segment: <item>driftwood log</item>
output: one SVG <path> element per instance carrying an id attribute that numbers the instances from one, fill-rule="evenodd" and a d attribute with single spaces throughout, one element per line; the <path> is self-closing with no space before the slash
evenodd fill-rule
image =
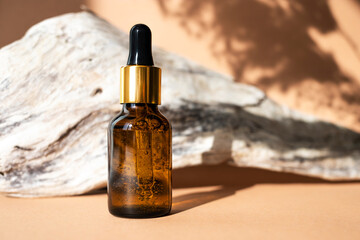
<path id="1" fill-rule="evenodd" d="M 126 61 L 128 50 L 128 35 L 91 13 L 81 12 L 48 19 L 32 27 L 23 38 L 1 49 L 0 54 L 0 192 L 11 196 L 26 197 L 75 195 L 106 186 L 107 174 L 107 160 L 106 131 L 109 120 L 120 111 L 119 98 L 119 69 Z M 163 68 L 162 93 L 162 111 L 173 124 L 173 167 L 177 168 L 195 165 L 227 162 L 237 166 L 248 166 L 313 176 L 331 180 L 351 180 L 360 179 L 360 134 L 291 110 L 270 100 L 263 92 L 254 87 L 233 82 L 231 78 L 211 71 L 176 55 L 154 48 L 155 64 Z"/>

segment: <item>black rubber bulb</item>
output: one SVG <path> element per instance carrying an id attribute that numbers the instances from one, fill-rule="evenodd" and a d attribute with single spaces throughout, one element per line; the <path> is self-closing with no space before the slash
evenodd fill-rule
<path id="1" fill-rule="evenodd" d="M 151 31 L 149 27 L 143 24 L 137 24 L 132 27 L 130 31 L 130 38 L 129 55 L 127 65 L 141 65 L 152 66 L 154 65 L 152 56 L 151 33 Z"/>

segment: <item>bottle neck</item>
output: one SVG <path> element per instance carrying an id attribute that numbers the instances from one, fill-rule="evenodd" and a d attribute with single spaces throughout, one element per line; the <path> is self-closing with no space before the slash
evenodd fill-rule
<path id="1" fill-rule="evenodd" d="M 127 113 L 133 115 L 133 114 L 136 115 L 148 112 L 158 113 L 158 105 L 156 104 L 138 103 L 124 103 L 123 106 L 123 113 Z"/>

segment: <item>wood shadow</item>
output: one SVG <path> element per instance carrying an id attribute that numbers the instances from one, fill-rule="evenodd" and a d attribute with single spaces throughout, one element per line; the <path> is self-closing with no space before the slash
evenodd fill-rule
<path id="1" fill-rule="evenodd" d="M 173 209 L 171 214 L 176 214 L 202 205 L 214 201 L 233 195 L 238 191 L 244 189 L 251 187 L 257 184 L 267 184 L 271 183 L 282 184 L 303 183 L 308 184 L 332 184 L 345 183 L 343 182 L 332 182 L 317 178 L 297 175 L 289 173 L 275 172 L 261 169 L 232 167 L 225 164 L 219 165 L 190 167 L 173 170 L 173 187 L 174 189 L 216 186 L 215 190 L 208 191 L 204 190 L 197 192 L 174 197 L 173 200 Z M 350 184 L 357 181 L 349 182 Z"/>
<path id="2" fill-rule="evenodd" d="M 105 187 L 102 188 L 93 190 L 89 192 L 79 195 L 80 196 L 90 196 L 94 195 L 107 194 L 107 188 Z"/>

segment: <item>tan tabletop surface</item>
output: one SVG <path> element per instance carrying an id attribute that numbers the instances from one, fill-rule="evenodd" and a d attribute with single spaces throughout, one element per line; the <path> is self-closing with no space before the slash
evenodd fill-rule
<path id="1" fill-rule="evenodd" d="M 55 198 L 33 199 L 19 199 L 0 196 L 0 239 L 155 239 L 340 239 L 360 239 L 360 182 L 348 183 L 330 183 L 310 178 L 281 173 L 275 173 L 262 170 L 236 168 L 225 166 L 209 166 L 180 169 L 174 171 L 173 212 L 168 216 L 152 219 L 128 219 L 114 217 L 107 212 L 107 197 L 104 192 L 83 196 Z"/>

